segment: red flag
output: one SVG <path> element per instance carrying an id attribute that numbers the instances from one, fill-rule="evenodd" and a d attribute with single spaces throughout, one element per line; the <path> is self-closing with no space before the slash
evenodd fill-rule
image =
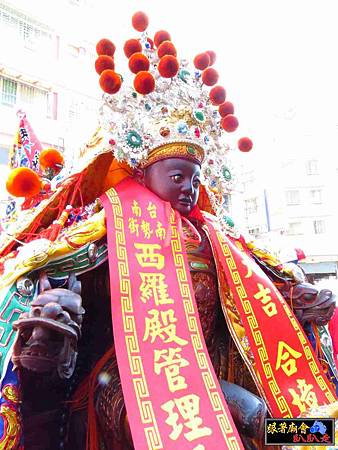
<path id="1" fill-rule="evenodd" d="M 14 140 L 13 145 L 10 151 L 10 157 L 9 164 L 11 168 L 24 167 L 28 167 L 40 174 L 41 174 L 39 163 L 39 156 L 42 149 L 42 145 L 36 136 L 24 112 L 18 110 L 18 115 L 20 119 L 19 123 L 19 127 Z"/>

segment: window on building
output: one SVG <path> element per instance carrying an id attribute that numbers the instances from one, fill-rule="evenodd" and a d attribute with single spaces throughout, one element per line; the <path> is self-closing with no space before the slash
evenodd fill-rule
<path id="1" fill-rule="evenodd" d="M 259 237 L 260 235 L 260 227 L 253 227 L 255 228 L 251 228 L 248 230 L 250 235 L 254 236 L 255 237 Z"/>
<path id="2" fill-rule="evenodd" d="M 311 203 L 319 204 L 322 203 L 322 190 L 320 189 L 311 189 L 310 192 L 310 199 Z"/>
<path id="3" fill-rule="evenodd" d="M 68 109 L 68 119 L 73 122 L 80 120 L 86 120 L 92 117 L 93 118 L 96 116 L 98 107 L 98 101 L 95 99 L 85 98 L 82 96 L 73 95 L 70 99 Z"/>
<path id="4" fill-rule="evenodd" d="M 288 224 L 288 229 L 287 234 L 290 235 L 298 235 L 303 234 L 302 222 L 292 222 Z"/>
<path id="5" fill-rule="evenodd" d="M 0 103 L 7 106 L 12 106 L 19 105 L 24 107 L 26 105 L 39 111 L 43 114 L 44 117 L 51 117 L 52 112 L 51 95 L 48 91 L 4 77 L 0 77 L 0 90 L 1 94 Z"/>
<path id="6" fill-rule="evenodd" d="M 8 106 L 12 106 L 16 104 L 17 100 L 17 82 L 7 78 L 2 78 L 2 76 L 0 80 L 1 86 L 1 103 Z"/>
<path id="7" fill-rule="evenodd" d="M 315 220 L 313 221 L 314 229 L 314 233 L 317 234 L 321 234 L 325 233 L 325 221 L 323 220 Z"/>
<path id="8" fill-rule="evenodd" d="M 10 36 L 14 39 L 18 39 L 22 40 L 25 47 L 31 50 L 36 50 L 41 44 L 46 51 L 46 43 L 50 51 L 53 44 L 52 36 L 47 27 L 28 16 L 15 10 L 8 5 L 1 3 L 0 6 L 0 34 L 7 37 Z"/>
<path id="9" fill-rule="evenodd" d="M 9 146 L 0 145 L 0 165 L 6 165 L 8 164 Z"/>
<path id="10" fill-rule="evenodd" d="M 257 196 L 253 198 L 245 200 L 245 210 L 246 214 L 253 214 L 257 212 L 258 208 Z"/>
<path id="11" fill-rule="evenodd" d="M 300 203 L 300 192 L 297 190 L 287 190 L 286 193 L 286 201 L 288 205 L 299 205 Z"/>
<path id="12" fill-rule="evenodd" d="M 311 160 L 306 161 L 306 171 L 307 175 L 318 175 L 319 172 L 318 168 L 319 170 L 318 164 L 318 160 L 313 159 Z"/>

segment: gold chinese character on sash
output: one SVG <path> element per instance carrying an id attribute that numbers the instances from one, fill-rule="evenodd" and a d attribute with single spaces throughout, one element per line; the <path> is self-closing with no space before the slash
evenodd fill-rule
<path id="1" fill-rule="evenodd" d="M 277 309 L 270 296 L 271 291 L 269 288 L 265 288 L 261 283 L 257 283 L 257 286 L 259 290 L 254 296 L 255 299 L 260 300 L 263 305 L 263 309 L 268 316 L 271 317 L 277 314 Z"/>
<path id="2" fill-rule="evenodd" d="M 140 275 L 142 282 L 139 288 L 141 295 L 141 300 L 145 303 L 152 298 L 157 306 L 164 304 L 170 304 L 175 303 L 173 299 L 169 298 L 168 290 L 168 286 L 165 282 L 165 275 L 161 273 L 146 273 L 140 272 Z"/>
<path id="3" fill-rule="evenodd" d="M 153 309 L 147 312 L 153 317 L 145 317 L 145 331 L 143 341 L 146 341 L 149 337 L 151 340 L 152 344 L 158 336 L 163 342 L 167 343 L 174 342 L 180 346 L 185 345 L 188 343 L 186 340 L 181 338 L 176 335 L 176 325 L 177 319 L 174 315 L 174 310 L 170 309 L 166 311 L 160 311 Z"/>
<path id="4" fill-rule="evenodd" d="M 300 358 L 303 355 L 289 346 L 289 345 L 282 341 L 280 341 L 278 345 L 278 349 L 276 365 L 276 371 L 281 367 L 284 372 L 288 376 L 294 375 L 298 371 L 296 363 L 296 359 Z"/>
<path id="5" fill-rule="evenodd" d="M 318 401 L 315 392 L 312 390 L 314 385 L 310 384 L 306 384 L 306 379 L 297 379 L 297 387 L 299 392 L 292 388 L 288 389 L 288 390 L 291 395 L 293 399 L 292 404 L 298 406 L 300 412 L 305 412 L 309 408 L 318 407 Z"/>
<path id="6" fill-rule="evenodd" d="M 159 222 L 158 220 L 156 229 L 155 231 L 156 237 L 160 239 L 161 240 L 165 240 L 166 236 L 166 229 L 165 229 L 160 221 Z"/>
<path id="7" fill-rule="evenodd" d="M 147 210 L 149 214 L 150 218 L 155 219 L 157 218 L 157 212 L 156 205 L 151 202 L 150 201 L 147 207 Z"/>
<path id="8" fill-rule="evenodd" d="M 185 438 L 190 442 L 199 438 L 212 435 L 212 431 L 209 427 L 203 426 L 203 422 L 201 417 L 199 417 L 200 411 L 200 398 L 195 394 L 191 394 L 172 400 L 170 400 L 162 405 L 161 408 L 168 413 L 168 417 L 165 422 L 173 428 L 169 436 L 173 440 L 177 440 L 185 427 L 190 431 L 184 433 Z M 175 408 L 178 412 L 174 412 Z"/>
<path id="9" fill-rule="evenodd" d="M 142 211 L 137 201 L 135 200 L 134 199 L 132 206 L 132 213 L 137 217 L 141 217 L 142 215 Z"/>
<path id="10" fill-rule="evenodd" d="M 137 219 L 133 218 L 129 218 L 128 221 L 128 227 L 130 231 L 132 234 L 136 234 L 137 238 L 139 235 L 139 225 Z"/>
<path id="11" fill-rule="evenodd" d="M 161 250 L 161 245 L 157 244 L 151 244 L 135 243 L 134 246 L 136 249 L 142 251 L 139 253 L 135 253 L 137 260 L 141 267 L 145 268 L 146 267 L 150 267 L 155 268 L 159 270 L 163 269 L 164 265 L 164 256 L 160 253 L 154 252 L 157 250 Z"/>
<path id="12" fill-rule="evenodd" d="M 141 224 L 141 228 L 143 235 L 145 239 L 150 239 L 152 234 L 153 234 L 153 231 L 150 226 L 150 223 L 146 221 L 142 220 Z"/>
<path id="13" fill-rule="evenodd" d="M 180 368 L 185 367 L 189 365 L 189 361 L 183 358 L 180 353 L 182 350 L 182 348 L 170 348 L 162 350 L 154 350 L 154 370 L 157 375 L 160 374 L 162 369 L 164 369 L 168 384 L 168 387 L 171 392 L 175 392 L 186 388 L 187 386 L 185 379 L 180 373 Z"/>

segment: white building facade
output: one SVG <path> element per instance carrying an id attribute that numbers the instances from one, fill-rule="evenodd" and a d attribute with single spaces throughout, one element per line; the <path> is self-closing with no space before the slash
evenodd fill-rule
<path id="1" fill-rule="evenodd" d="M 2 44 L 0 60 L 0 163 L 4 168 L 8 161 L 8 152 L 18 127 L 17 111 L 23 109 L 43 147 L 53 146 L 67 152 L 84 142 L 95 129 L 99 101 L 101 94 L 94 66 L 96 56 L 95 43 L 89 41 L 84 30 L 84 36 L 58 29 L 56 20 L 51 13 L 42 19 L 37 12 L 31 13 L 31 4 L 23 1 L 9 2 L 0 1 L 0 37 Z M 91 3 L 69 0 L 61 0 L 58 5 L 58 10 L 62 12 L 65 21 L 77 15 L 82 8 L 92 8 Z M 2 182 L 1 199 L 5 195 Z"/>
<path id="2" fill-rule="evenodd" d="M 237 210 L 242 209 L 242 223 L 252 236 L 278 252 L 282 260 L 286 261 L 295 259 L 295 248 L 301 248 L 307 257 L 302 263 L 303 267 L 307 273 L 314 274 L 318 277 L 337 274 L 338 250 L 338 242 L 336 228 L 338 221 L 338 209 L 336 197 L 338 190 L 338 168 L 334 161 L 323 158 L 318 154 L 274 160 L 270 168 L 270 176 L 268 184 L 264 173 L 268 168 L 243 170 L 241 177 L 241 193 L 237 195 L 237 200 L 241 205 Z"/>

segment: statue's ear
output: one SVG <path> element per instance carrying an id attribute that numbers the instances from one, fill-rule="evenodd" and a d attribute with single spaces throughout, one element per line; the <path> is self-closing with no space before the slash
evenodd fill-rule
<path id="1" fill-rule="evenodd" d="M 49 290 L 51 289 L 51 285 L 49 281 L 46 273 L 45 272 L 41 272 L 39 278 L 39 291 L 40 293 L 44 291 Z"/>

